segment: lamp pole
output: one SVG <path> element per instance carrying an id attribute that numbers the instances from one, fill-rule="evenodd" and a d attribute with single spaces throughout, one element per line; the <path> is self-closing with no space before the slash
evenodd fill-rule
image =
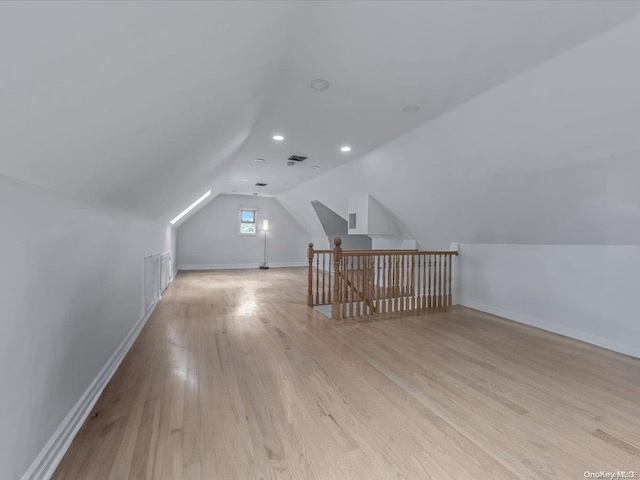
<path id="1" fill-rule="evenodd" d="M 265 219 L 263 221 L 263 225 L 262 225 L 264 233 L 264 263 L 258 268 L 263 269 L 269 269 L 269 267 L 267 263 L 268 259 L 267 233 L 267 232 L 269 228 L 268 221 L 269 220 Z"/>

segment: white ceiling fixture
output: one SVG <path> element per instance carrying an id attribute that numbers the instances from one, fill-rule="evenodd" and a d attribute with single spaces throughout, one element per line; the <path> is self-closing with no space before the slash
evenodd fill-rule
<path id="1" fill-rule="evenodd" d="M 343 152 L 349 152 L 351 151 L 351 147 L 349 146 L 344 146 L 339 149 Z"/>
<path id="2" fill-rule="evenodd" d="M 172 220 L 169 223 L 174 224 L 178 221 L 198 205 L 204 200 L 211 194 L 211 190 L 209 190 L 188 207 Z"/>
<path id="3" fill-rule="evenodd" d="M 284 136 L 280 135 L 275 135 L 274 134 L 273 139 L 277 141 L 282 141 L 284 140 Z"/>
<path id="4" fill-rule="evenodd" d="M 310 87 L 317 91 L 323 91 L 327 90 L 330 86 L 330 82 L 324 79 L 315 79 L 310 82 Z"/>
<path id="5" fill-rule="evenodd" d="M 402 111 L 407 114 L 414 114 L 418 112 L 421 108 L 419 105 L 408 105 L 403 108 Z"/>
<path id="6" fill-rule="evenodd" d="M 262 158 L 256 158 L 255 161 L 259 163 L 264 163 L 266 160 Z"/>
<path id="7" fill-rule="evenodd" d="M 317 165 L 313 165 L 315 166 L 310 167 L 315 170 L 315 169 L 319 169 L 321 167 Z"/>

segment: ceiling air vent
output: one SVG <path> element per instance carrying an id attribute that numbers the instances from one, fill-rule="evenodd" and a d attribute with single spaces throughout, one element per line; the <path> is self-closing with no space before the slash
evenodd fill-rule
<path id="1" fill-rule="evenodd" d="M 304 156 L 295 155 L 293 155 L 289 157 L 288 161 L 301 162 L 308 158 Z"/>
<path id="2" fill-rule="evenodd" d="M 255 185 L 260 187 L 264 187 L 268 185 L 265 183 L 259 183 L 261 182 L 255 184 Z"/>

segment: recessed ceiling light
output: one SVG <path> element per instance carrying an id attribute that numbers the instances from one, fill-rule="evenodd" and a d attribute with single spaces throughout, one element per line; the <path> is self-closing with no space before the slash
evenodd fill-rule
<path id="1" fill-rule="evenodd" d="M 255 161 L 259 163 L 264 163 L 265 161 L 265 159 L 261 158 L 256 158 Z"/>
<path id="2" fill-rule="evenodd" d="M 327 90 L 330 86 L 330 82 L 324 79 L 315 79 L 310 82 L 311 89 L 312 88 L 317 91 L 322 91 Z"/>
<path id="3" fill-rule="evenodd" d="M 315 165 L 310 168 L 314 169 L 318 169 L 321 167 L 317 165 Z"/>
<path id="4" fill-rule="evenodd" d="M 285 139 L 284 138 L 282 135 L 275 135 L 274 134 L 273 139 L 277 141 L 281 141 Z"/>
<path id="5" fill-rule="evenodd" d="M 347 152 L 351 151 L 351 147 L 349 146 L 344 146 L 340 148 L 342 152 Z"/>
<path id="6" fill-rule="evenodd" d="M 418 105 L 408 105 L 402 109 L 403 112 L 407 114 L 414 114 L 418 112 L 419 111 L 421 107 Z"/>

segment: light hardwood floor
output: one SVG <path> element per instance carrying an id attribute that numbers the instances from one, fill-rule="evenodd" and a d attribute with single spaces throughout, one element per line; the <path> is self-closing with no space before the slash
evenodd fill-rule
<path id="1" fill-rule="evenodd" d="M 54 477 L 58 479 L 258 479 L 269 478 L 368 479 L 583 478 L 585 470 L 640 470 L 640 360 L 461 307 L 455 307 L 445 313 L 369 320 L 333 321 L 306 307 L 306 269 L 249 270 L 179 273 L 68 450 Z"/>

